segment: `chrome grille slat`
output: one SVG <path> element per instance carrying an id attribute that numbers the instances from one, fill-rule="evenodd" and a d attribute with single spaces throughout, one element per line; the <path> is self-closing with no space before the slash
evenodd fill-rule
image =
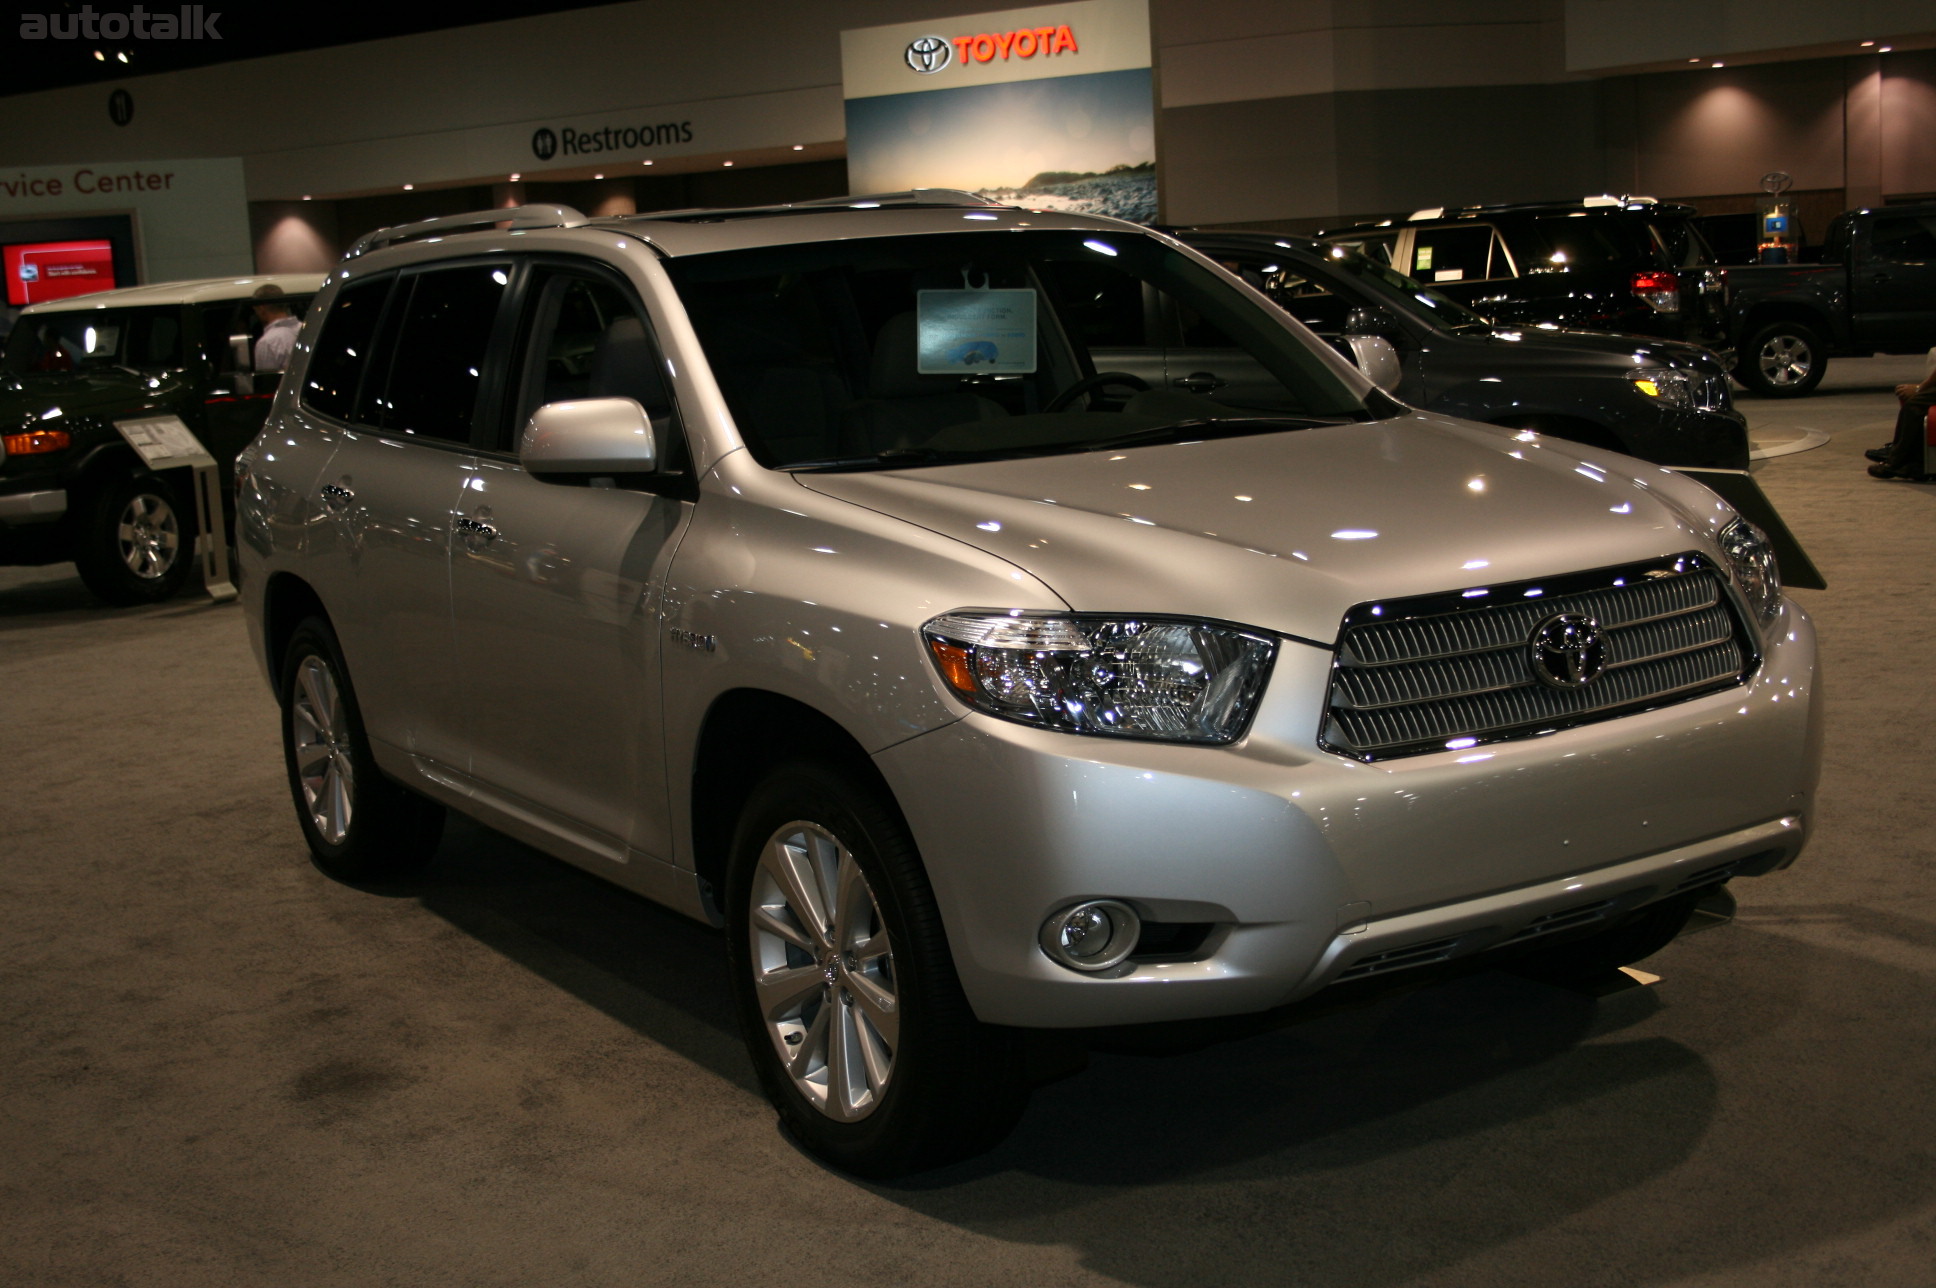
<path id="1" fill-rule="evenodd" d="M 1471 611 L 1355 628 L 1347 641 L 1348 661 L 1362 666 L 1433 659 L 1519 644 L 1539 622 L 1559 613 L 1579 613 L 1595 617 L 1606 628 L 1631 626 L 1718 604 L 1721 591 L 1709 574 L 1668 578 L 1626 587 L 1501 606 L 1484 605 Z"/>
<path id="2" fill-rule="evenodd" d="M 1718 574 L 1695 555 L 1631 570 L 1630 585 L 1620 569 L 1608 570 L 1595 589 L 1586 574 L 1560 580 L 1559 593 L 1525 602 L 1504 602 L 1502 597 L 1538 587 L 1536 582 L 1492 588 L 1503 602 L 1458 609 L 1457 592 L 1376 606 L 1392 620 L 1367 621 L 1368 605 L 1352 611 L 1340 636 L 1331 697 L 1320 739 L 1327 748 L 1366 760 L 1430 752 L 1454 740 L 1495 741 L 1673 702 L 1742 682 L 1757 659 L 1752 637 L 1739 623 Z M 1561 613 L 1590 615 L 1601 624 L 1606 642 L 1606 671 L 1581 689 L 1557 688 L 1536 680 L 1527 643 L 1538 625 Z"/>

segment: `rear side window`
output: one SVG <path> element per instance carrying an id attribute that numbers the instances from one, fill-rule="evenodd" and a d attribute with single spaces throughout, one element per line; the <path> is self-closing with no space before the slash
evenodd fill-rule
<path id="1" fill-rule="evenodd" d="M 317 412 L 340 420 L 351 420 L 358 386 L 372 353 L 375 334 L 383 313 L 384 304 L 395 278 L 385 277 L 349 285 L 339 292 L 328 314 L 306 370 L 302 395 L 304 405 Z"/>
<path id="2" fill-rule="evenodd" d="M 1514 276 L 1512 267 L 1497 233 L 1488 225 L 1461 224 L 1448 226 L 1419 228 L 1415 233 L 1409 275 L 1426 282 L 1474 281 Z"/>
<path id="3" fill-rule="evenodd" d="M 1936 261 L 1936 215 L 1910 215 L 1906 216 L 1878 216 L 1873 226 L 1871 242 L 1873 259 L 1902 263 L 1920 263 Z"/>
<path id="4" fill-rule="evenodd" d="M 410 435 L 459 442 L 469 442 L 488 349 L 509 277 L 509 265 L 485 264 L 433 270 L 412 275 L 402 282 L 409 295 L 397 303 L 404 310 L 389 361 L 386 391 L 380 399 L 364 399 L 374 410 L 364 418 L 376 426 Z"/>
<path id="5" fill-rule="evenodd" d="M 1585 269 L 1653 267 L 1663 266 L 1658 260 L 1656 245 L 1642 221 L 1590 214 L 1542 216 L 1534 220 L 1545 262 L 1532 266 L 1538 271 L 1565 271 Z"/>

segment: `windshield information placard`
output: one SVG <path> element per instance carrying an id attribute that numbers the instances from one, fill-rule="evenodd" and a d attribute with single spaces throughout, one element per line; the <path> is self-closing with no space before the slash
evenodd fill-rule
<path id="1" fill-rule="evenodd" d="M 1029 374 L 1037 369 L 1035 289 L 930 289 L 917 292 L 917 369 L 922 375 Z"/>

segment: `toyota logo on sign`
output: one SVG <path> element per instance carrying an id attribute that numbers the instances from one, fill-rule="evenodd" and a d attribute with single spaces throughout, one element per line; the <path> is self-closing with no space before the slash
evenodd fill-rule
<path id="1" fill-rule="evenodd" d="M 953 58 L 953 47 L 950 41 L 942 37 L 929 35 L 917 38 L 909 43 L 905 52 L 905 61 L 910 69 L 921 74 L 933 74 L 949 66 Z"/>
<path id="2" fill-rule="evenodd" d="M 533 153 L 541 160 L 550 160 L 557 151 L 558 141 L 554 131 L 549 128 L 540 128 L 533 134 L 531 142 Z"/>

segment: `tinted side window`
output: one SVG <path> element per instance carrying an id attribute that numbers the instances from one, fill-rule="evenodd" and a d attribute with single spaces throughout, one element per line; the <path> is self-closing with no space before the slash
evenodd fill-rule
<path id="1" fill-rule="evenodd" d="M 372 352 L 375 331 L 381 319 L 385 300 L 396 279 L 384 277 L 350 285 L 339 292 L 326 319 L 305 373 L 302 402 L 313 411 L 342 420 L 350 420 L 359 382 Z"/>
<path id="2" fill-rule="evenodd" d="M 1902 263 L 1920 263 L 1936 260 L 1936 216 L 1878 216 L 1873 224 L 1871 256 L 1876 259 Z"/>
<path id="3" fill-rule="evenodd" d="M 647 319 L 629 294 L 607 279 L 546 268 L 542 288 L 531 295 L 536 301 L 513 418 L 504 426 L 502 448 L 515 451 L 521 430 L 540 405 L 589 398 L 626 397 L 638 402 L 653 424 L 660 446 L 662 469 L 675 470 L 683 465 L 682 446 L 673 417 L 673 404 L 663 362 Z"/>
<path id="4" fill-rule="evenodd" d="M 383 428 L 423 437 L 468 443 L 490 341 L 509 276 L 507 265 L 467 265 L 413 274 L 411 292 L 392 353 L 386 391 L 371 421 Z"/>
<path id="5" fill-rule="evenodd" d="M 1427 282 L 1467 281 L 1512 276 L 1503 248 L 1495 246 L 1498 240 L 1492 228 L 1483 224 L 1419 228 L 1415 234 L 1410 275 Z"/>

